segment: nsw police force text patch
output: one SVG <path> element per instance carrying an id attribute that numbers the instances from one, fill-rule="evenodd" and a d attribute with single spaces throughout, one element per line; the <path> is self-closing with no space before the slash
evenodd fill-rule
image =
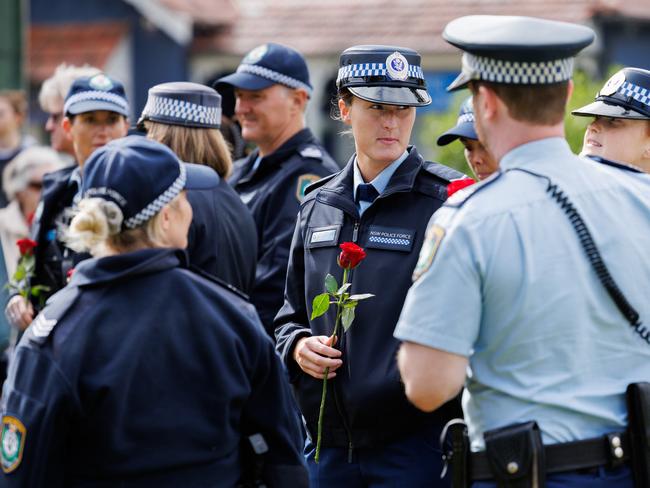
<path id="1" fill-rule="evenodd" d="M 372 225 L 369 229 L 368 238 L 365 247 L 389 250 L 409 252 L 411 251 L 415 237 L 415 230 L 409 229 L 391 227 L 377 226 Z"/>

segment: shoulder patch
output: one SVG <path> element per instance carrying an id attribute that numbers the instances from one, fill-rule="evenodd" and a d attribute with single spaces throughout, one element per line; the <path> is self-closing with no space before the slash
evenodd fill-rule
<path id="1" fill-rule="evenodd" d="M 19 467 L 22 460 L 23 453 L 27 431 L 24 425 L 18 418 L 7 415 L 2 416 L 2 430 L 0 436 L 0 457 L 3 473 L 8 474 L 14 471 Z"/>
<path id="2" fill-rule="evenodd" d="M 412 280 L 415 281 L 421 277 L 430 267 L 436 254 L 442 240 L 445 234 L 445 229 L 439 225 L 433 224 L 428 227 L 420 253 L 418 261 L 412 275 Z"/>
<path id="3" fill-rule="evenodd" d="M 306 188 L 313 183 L 321 179 L 321 175 L 311 174 L 304 174 L 299 176 L 297 181 L 296 196 L 299 202 L 301 202 L 306 193 Z"/>
<path id="4" fill-rule="evenodd" d="M 55 299 L 50 298 L 47 303 L 45 308 L 35 318 L 27 330 L 28 337 L 31 342 L 41 345 L 43 345 L 60 320 L 67 311 L 75 302 L 80 292 L 78 286 L 67 286 L 54 295 Z"/>
<path id="5" fill-rule="evenodd" d="M 322 186 L 338 175 L 340 171 L 329 175 L 325 177 L 322 177 L 318 180 L 317 181 L 310 184 L 305 188 L 304 195 L 306 195 Z"/>
<path id="6" fill-rule="evenodd" d="M 299 152 L 300 155 L 305 158 L 322 159 L 323 157 L 323 153 L 321 149 L 316 146 L 312 145 L 308 145 L 300 149 Z"/>

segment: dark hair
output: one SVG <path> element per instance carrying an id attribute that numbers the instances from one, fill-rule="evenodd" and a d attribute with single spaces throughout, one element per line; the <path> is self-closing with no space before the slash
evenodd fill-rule
<path id="1" fill-rule="evenodd" d="M 475 95 L 482 84 L 492 90 L 505 104 L 511 117 L 518 121 L 541 125 L 555 125 L 563 121 L 567 104 L 569 81 L 545 85 L 512 85 L 500 84 L 482 81 L 475 81 L 470 84 L 471 91 Z"/>

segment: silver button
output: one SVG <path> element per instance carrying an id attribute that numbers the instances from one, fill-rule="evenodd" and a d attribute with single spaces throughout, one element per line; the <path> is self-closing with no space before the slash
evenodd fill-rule
<path id="1" fill-rule="evenodd" d="M 510 462 L 507 466 L 507 470 L 509 474 L 514 474 L 518 472 L 519 468 L 518 463 L 514 462 Z"/>
<path id="2" fill-rule="evenodd" d="M 611 446 L 615 448 L 617 448 L 621 446 L 621 439 L 617 436 L 611 438 Z"/>
<path id="3" fill-rule="evenodd" d="M 624 453 L 623 449 L 620 447 L 616 447 L 614 450 L 614 456 L 619 459 L 620 459 L 623 457 Z"/>

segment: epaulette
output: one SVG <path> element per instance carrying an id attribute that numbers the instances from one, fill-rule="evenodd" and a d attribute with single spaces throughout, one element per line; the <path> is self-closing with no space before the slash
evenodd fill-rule
<path id="1" fill-rule="evenodd" d="M 76 301 L 80 294 L 80 289 L 76 286 L 67 286 L 53 296 L 54 300 L 50 299 L 44 309 L 35 318 L 25 333 L 30 342 L 39 345 L 43 345 L 60 320 Z"/>
<path id="2" fill-rule="evenodd" d="M 305 197 L 307 195 L 314 190 L 318 189 L 319 188 L 332 179 L 340 174 L 340 171 L 324 177 L 310 184 L 305 188 L 304 193 Z"/>
<path id="3" fill-rule="evenodd" d="M 446 200 L 445 205 L 450 207 L 459 208 L 463 206 L 470 198 L 492 184 L 500 178 L 504 173 L 500 171 L 497 171 L 485 179 L 478 183 L 466 187 L 456 192 Z"/>
<path id="4" fill-rule="evenodd" d="M 298 147 L 298 151 L 300 155 L 304 158 L 309 158 L 313 159 L 322 160 L 324 155 L 322 149 L 312 143 L 308 143 Z"/>
<path id="5" fill-rule="evenodd" d="M 188 269 L 194 273 L 211 282 L 217 284 L 226 289 L 240 298 L 248 302 L 250 301 L 250 297 L 245 293 L 240 290 L 236 287 L 229 283 L 191 264 Z"/>
<path id="6" fill-rule="evenodd" d="M 466 177 L 466 175 L 454 169 L 441 164 L 430 161 L 424 161 L 423 168 L 426 172 L 446 181 L 449 182 L 453 180 L 462 178 Z"/>
<path id="7" fill-rule="evenodd" d="M 644 171 L 636 166 L 626 163 L 619 162 L 606 159 L 599 156 L 588 155 L 587 157 L 596 162 L 619 169 L 634 173 L 644 173 Z"/>

